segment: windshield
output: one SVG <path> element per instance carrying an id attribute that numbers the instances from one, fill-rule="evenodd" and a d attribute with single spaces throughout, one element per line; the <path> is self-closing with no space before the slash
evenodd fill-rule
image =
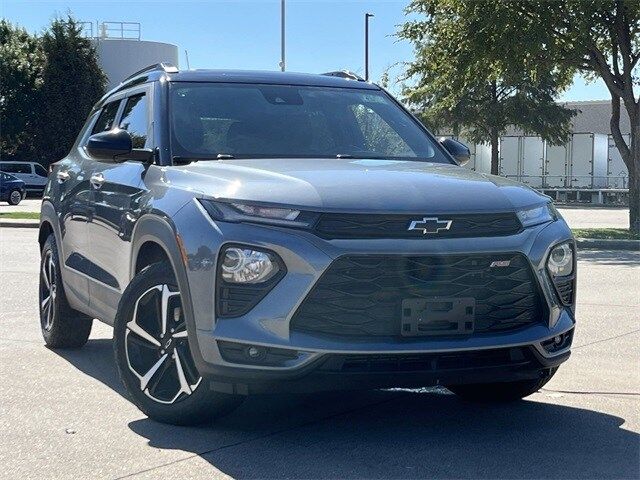
<path id="1" fill-rule="evenodd" d="M 434 145 L 432 141 L 410 116 L 397 105 L 382 91 L 363 89 L 223 83 L 190 83 L 181 82 L 172 84 L 170 89 L 172 144 L 173 156 L 200 158 L 310 157 L 381 158 L 451 163 Z"/>

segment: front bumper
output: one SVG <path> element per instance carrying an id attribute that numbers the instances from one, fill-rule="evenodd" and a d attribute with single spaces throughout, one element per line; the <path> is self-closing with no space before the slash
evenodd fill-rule
<path id="1" fill-rule="evenodd" d="M 535 377 L 542 371 L 560 363 L 568 357 L 570 342 L 561 349 L 550 352 L 544 349 L 543 343 L 573 330 L 575 321 L 573 308 L 562 305 L 546 273 L 545 263 L 550 247 L 571 239 L 570 230 L 562 220 L 526 229 L 518 234 L 507 237 L 417 240 L 413 239 L 337 240 L 324 240 L 310 233 L 275 227 L 212 221 L 196 200 L 184 206 L 174 218 L 176 228 L 181 240 L 188 288 L 180 287 L 185 301 L 191 302 L 193 318 L 189 320 L 191 346 L 197 366 L 201 373 L 222 384 L 234 384 L 233 379 L 249 384 L 296 380 L 314 373 L 310 378 L 320 375 L 337 388 L 336 378 L 350 376 L 348 372 L 326 372 L 319 367 L 336 356 L 438 354 L 456 352 L 473 352 L 515 348 L 530 352 L 535 358 L 534 362 L 515 368 Z M 545 317 L 538 323 L 514 331 L 459 337 L 419 337 L 411 338 L 385 337 L 358 339 L 332 337 L 291 330 L 290 323 L 295 311 L 325 270 L 340 256 L 358 254 L 393 254 L 420 255 L 490 253 L 500 254 L 504 252 L 522 253 L 530 261 L 544 304 Z M 239 243 L 275 251 L 287 266 L 287 275 L 247 314 L 234 318 L 215 318 L 215 270 L 218 252 L 228 243 Z M 295 352 L 295 357 L 275 366 L 226 360 L 220 350 L 220 342 L 229 342 L 243 348 L 252 346 L 263 349 L 283 349 Z M 407 372 L 425 385 L 433 381 L 443 382 L 441 371 Z M 368 372 L 365 376 L 388 378 L 395 384 L 406 373 Z M 492 367 L 491 371 L 507 373 L 513 370 L 509 365 L 498 368 Z M 473 366 L 468 374 L 477 379 L 482 377 L 480 370 Z M 312 384 L 321 384 L 315 379 Z"/>

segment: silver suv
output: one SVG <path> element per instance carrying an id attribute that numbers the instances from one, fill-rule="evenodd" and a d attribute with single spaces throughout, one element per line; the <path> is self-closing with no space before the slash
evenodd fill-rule
<path id="1" fill-rule="evenodd" d="M 469 158 L 468 148 L 452 140 L 438 141 L 383 89 L 344 72 L 321 75 L 235 71 L 182 71 L 160 64 L 133 75 L 96 104 L 69 155 L 54 165 L 42 204 L 39 240 L 42 254 L 39 297 L 42 334 L 49 347 L 81 347 L 87 340 L 94 317 L 113 326 L 115 358 L 122 380 L 133 402 L 147 415 L 163 422 L 191 425 L 228 412 L 247 395 L 266 392 L 443 385 L 468 400 L 503 401 L 526 397 L 546 383 L 569 355 L 575 321 L 575 246 L 569 229 L 548 198 L 517 182 L 471 171 L 459 165 Z"/>

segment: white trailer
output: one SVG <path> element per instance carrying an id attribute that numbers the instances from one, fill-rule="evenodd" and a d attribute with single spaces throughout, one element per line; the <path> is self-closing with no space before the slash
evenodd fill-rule
<path id="1" fill-rule="evenodd" d="M 504 136 L 500 138 L 499 175 L 518 180 L 520 179 L 520 172 L 521 144 L 519 136 Z"/>
<path id="2" fill-rule="evenodd" d="M 616 145 L 612 135 L 608 135 L 608 144 L 607 181 L 607 186 L 610 188 L 628 188 L 628 170 Z M 623 134 L 626 144 L 630 145 L 630 134 Z"/>
<path id="3" fill-rule="evenodd" d="M 521 181 L 526 184 L 534 188 L 539 188 L 543 187 L 544 157 L 545 152 L 544 143 L 541 137 L 535 136 L 523 136 L 521 139 Z"/>
<path id="4" fill-rule="evenodd" d="M 570 142 L 562 145 L 552 145 L 546 142 L 545 163 L 545 186 L 551 188 L 562 188 L 567 186 L 567 173 L 569 162 Z"/>
<path id="5" fill-rule="evenodd" d="M 570 164 L 571 168 L 571 187 L 580 188 L 602 188 L 606 187 L 608 144 L 607 135 L 603 134 L 583 133 L 577 133 L 572 135 L 571 144 L 571 160 Z"/>

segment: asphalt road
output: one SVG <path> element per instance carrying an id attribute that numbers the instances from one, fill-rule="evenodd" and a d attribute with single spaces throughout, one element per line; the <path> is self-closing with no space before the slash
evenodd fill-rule
<path id="1" fill-rule="evenodd" d="M 36 307 L 38 259 L 35 229 L 0 229 L 0 477 L 9 479 L 46 478 L 180 478 L 464 478 L 640 478 L 640 253 L 583 251 L 579 258 L 579 322 L 572 357 L 542 391 L 519 403 L 499 406 L 465 404 L 443 390 L 370 392 L 252 398 L 231 415 L 212 426 L 196 428 L 171 427 L 148 420 L 126 399 L 113 365 L 110 328 L 96 323 L 89 343 L 79 351 L 53 351 L 44 347 L 39 330 Z"/>

